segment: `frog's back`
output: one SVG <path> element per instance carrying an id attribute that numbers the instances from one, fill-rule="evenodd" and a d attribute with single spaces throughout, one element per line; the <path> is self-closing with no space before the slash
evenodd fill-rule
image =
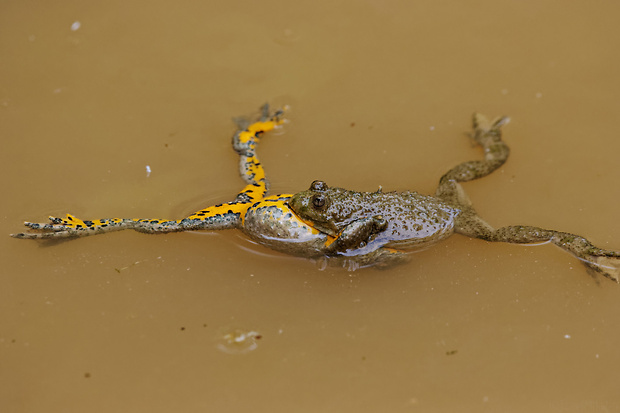
<path id="1" fill-rule="evenodd" d="M 288 202 L 290 207 L 301 219 L 320 231 L 335 237 L 340 237 L 344 233 L 348 240 L 360 241 L 366 251 L 384 247 L 391 247 L 399 249 L 424 248 L 449 237 L 454 231 L 455 219 L 460 210 L 437 198 L 421 195 L 415 192 L 363 192 L 351 191 L 341 188 L 331 188 L 321 181 L 313 181 L 309 190 L 297 193 Z M 367 236 L 368 224 L 376 225 L 381 222 L 380 229 L 371 230 L 371 238 Z M 367 230 L 360 232 L 360 240 L 355 240 L 355 232 L 361 228 Z"/>
<path id="2" fill-rule="evenodd" d="M 460 211 L 435 198 L 418 194 L 414 192 L 394 192 L 378 193 L 364 193 L 362 207 L 359 212 L 359 217 L 380 215 L 389 223 L 386 230 L 377 235 L 375 242 L 389 247 L 402 248 L 425 248 L 450 236 L 454 230 L 454 219 Z"/>

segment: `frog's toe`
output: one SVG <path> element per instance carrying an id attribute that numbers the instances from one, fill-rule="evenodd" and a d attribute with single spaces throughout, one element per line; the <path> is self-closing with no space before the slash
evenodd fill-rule
<path id="1" fill-rule="evenodd" d="M 15 238 L 22 239 L 34 239 L 32 240 L 41 239 L 52 239 L 71 238 L 79 236 L 74 231 L 60 230 L 56 230 L 53 232 L 49 231 L 39 232 L 26 232 L 22 233 L 10 234 L 10 236 Z"/>
<path id="2" fill-rule="evenodd" d="M 498 131 L 504 125 L 510 122 L 510 118 L 507 116 L 503 116 L 492 119 L 494 120 L 489 120 L 485 115 L 475 112 L 472 117 L 472 125 L 475 132 L 488 133 L 492 131 Z"/>
<path id="3" fill-rule="evenodd" d="M 286 122 L 284 118 L 285 112 L 289 110 L 289 106 L 285 105 L 281 108 L 272 112 L 269 104 L 267 103 L 260 107 L 260 114 L 256 120 L 252 120 L 252 118 L 246 116 L 242 116 L 233 118 L 233 122 L 237 125 L 237 128 L 241 131 L 247 130 L 257 123 L 261 126 L 265 123 L 273 122 L 273 127 L 277 127 Z"/>
<path id="4" fill-rule="evenodd" d="M 487 117 L 481 113 L 475 112 L 472 116 L 472 126 L 474 130 L 483 129 L 484 129 L 488 130 L 490 127 L 490 123 Z"/>
<path id="5" fill-rule="evenodd" d="M 11 234 L 12 237 L 22 239 L 39 239 L 62 238 L 66 238 L 77 237 L 88 228 L 88 225 L 83 221 L 67 213 L 67 218 L 49 217 L 50 222 L 48 223 L 24 222 L 24 225 L 34 232 L 28 232 L 13 234 Z"/>
<path id="6" fill-rule="evenodd" d="M 612 256 L 611 254 L 607 256 L 588 256 L 582 260 L 588 271 L 592 276 L 601 275 L 617 283 L 620 283 L 620 257 L 616 255 Z"/>
<path id="7" fill-rule="evenodd" d="M 270 116 L 270 107 L 269 103 L 264 103 L 260 108 L 261 114 L 260 121 L 265 121 L 269 120 Z"/>
<path id="8" fill-rule="evenodd" d="M 10 234 L 11 237 L 21 239 L 30 239 L 37 238 L 32 236 L 35 235 L 35 236 L 38 234 L 32 233 L 16 233 L 14 234 Z"/>
<path id="9" fill-rule="evenodd" d="M 27 232 L 12 234 L 9 236 L 20 239 L 39 239 L 62 238 L 78 237 L 76 230 L 72 229 L 71 230 L 64 226 L 59 225 L 25 222 L 24 224 L 34 232 Z"/>
<path id="10" fill-rule="evenodd" d="M 28 222 L 24 222 L 24 225 L 29 228 L 33 230 L 42 231 L 60 231 L 66 229 L 64 225 L 61 225 L 53 223 L 42 223 Z"/>
<path id="11" fill-rule="evenodd" d="M 47 226 L 48 226 L 52 225 L 48 223 L 35 223 L 26 221 L 23 225 L 31 229 L 38 230 L 43 229 Z"/>

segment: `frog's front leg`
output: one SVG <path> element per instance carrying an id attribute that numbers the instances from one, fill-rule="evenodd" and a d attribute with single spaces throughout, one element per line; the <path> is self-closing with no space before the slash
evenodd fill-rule
<path id="1" fill-rule="evenodd" d="M 386 230 L 388 226 L 387 220 L 380 216 L 374 216 L 356 220 L 347 225 L 330 244 L 326 245 L 324 252 L 331 261 L 331 265 L 343 266 L 351 270 L 372 266 L 380 268 L 387 268 L 393 265 L 407 261 L 410 257 L 407 253 L 393 248 L 379 247 L 371 244 L 376 236 Z"/>
<path id="2" fill-rule="evenodd" d="M 380 216 L 375 216 L 358 219 L 352 222 L 342 229 L 338 235 L 326 248 L 326 254 L 331 255 L 342 254 L 354 250 L 361 250 L 367 246 L 378 233 L 385 231 L 388 225 L 386 220 Z"/>
<path id="3" fill-rule="evenodd" d="M 600 274 L 616 282 L 620 281 L 620 252 L 598 248 L 585 238 L 574 234 L 529 226 L 511 226 L 495 229 L 483 220 L 470 207 L 464 209 L 457 218 L 455 229 L 457 233 L 494 242 L 503 242 L 524 244 L 550 242 L 567 251 L 582 261 L 589 271 Z"/>

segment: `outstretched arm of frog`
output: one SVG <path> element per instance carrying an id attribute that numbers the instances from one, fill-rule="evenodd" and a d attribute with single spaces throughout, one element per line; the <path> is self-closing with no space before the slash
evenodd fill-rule
<path id="1" fill-rule="evenodd" d="M 326 245 L 325 253 L 329 258 L 331 265 L 343 266 L 351 270 L 371 266 L 382 269 L 407 261 L 410 255 L 398 249 L 383 247 L 377 248 L 372 242 L 378 234 L 382 233 L 387 229 L 388 225 L 387 221 L 381 216 L 374 216 L 356 220 L 347 225 L 330 244 Z"/>
<path id="2" fill-rule="evenodd" d="M 341 254 L 352 250 L 361 251 L 371 242 L 375 235 L 383 231 L 387 228 L 387 221 L 380 216 L 361 218 L 350 223 L 344 228 L 340 232 L 336 238 L 326 248 L 326 254 Z"/>
<path id="3" fill-rule="evenodd" d="M 181 220 L 149 219 L 127 219 L 119 218 L 88 220 L 82 220 L 69 214 L 64 218 L 50 217 L 50 223 L 38 223 L 26 222 L 25 225 L 33 231 L 11 235 L 16 238 L 29 239 L 55 239 L 80 237 L 128 229 L 146 233 L 163 233 L 194 230 L 218 230 L 240 228 L 242 217 L 250 206 L 264 197 L 268 189 L 268 183 L 266 179 L 264 170 L 255 153 L 256 147 L 262 134 L 271 130 L 284 123 L 283 115 L 284 111 L 280 110 L 270 114 L 268 105 L 264 105 L 259 120 L 253 123 L 244 119 L 235 119 L 238 129 L 233 138 L 233 147 L 240 157 L 240 173 L 247 185 L 236 197 L 234 201 L 202 209 Z"/>

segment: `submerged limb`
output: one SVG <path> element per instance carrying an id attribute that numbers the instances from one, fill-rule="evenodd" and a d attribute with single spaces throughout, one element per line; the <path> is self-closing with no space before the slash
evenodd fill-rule
<path id="1" fill-rule="evenodd" d="M 506 162 L 510 152 L 509 147 L 501 140 L 501 127 L 510 121 L 508 117 L 500 117 L 490 121 L 483 114 L 475 113 L 472 120 L 473 126 L 473 132 L 469 135 L 475 143 L 483 148 L 484 152 L 484 159 L 480 160 L 464 162 L 451 169 L 441 177 L 438 187 L 436 191 L 436 196 L 446 201 L 456 203 L 462 203 L 466 198 L 457 182 L 464 182 L 484 177 L 497 169 Z"/>
<path id="2" fill-rule="evenodd" d="M 335 267 L 342 267 L 350 271 L 354 271 L 361 268 L 373 267 L 379 269 L 388 269 L 395 265 L 404 263 L 410 260 L 410 254 L 403 251 L 390 248 L 383 247 L 368 253 L 359 255 L 351 256 L 344 255 L 326 256 L 318 259 L 318 263 L 323 270 L 326 266 Z"/>
<path id="3" fill-rule="evenodd" d="M 240 168 L 242 177 L 247 185 L 242 191 L 238 193 L 234 201 L 205 208 L 198 211 L 185 218 L 178 220 L 126 218 L 111 218 L 92 220 L 82 220 L 69 214 L 64 218 L 50 217 L 50 223 L 39 223 L 25 222 L 26 226 L 33 231 L 23 233 L 11 234 L 14 238 L 27 239 L 57 239 L 81 237 L 128 229 L 146 233 L 164 233 L 193 230 L 217 230 L 237 228 L 241 226 L 243 216 L 253 203 L 263 198 L 267 190 L 267 184 L 264 171 L 255 153 L 256 146 L 262 133 L 269 131 L 283 123 L 283 110 L 279 110 L 270 115 L 268 105 L 264 105 L 259 119 L 255 122 L 236 120 L 238 129 L 233 138 L 233 147 L 240 156 Z"/>
<path id="4" fill-rule="evenodd" d="M 495 229 L 476 215 L 471 215 L 466 212 L 459 218 L 455 229 L 457 233 L 494 242 L 502 242 L 526 244 L 531 243 L 550 242 L 577 257 L 587 268 L 592 274 L 600 274 L 616 282 L 620 282 L 620 252 L 598 248 L 585 238 L 574 234 L 530 226 L 509 226 Z"/>

